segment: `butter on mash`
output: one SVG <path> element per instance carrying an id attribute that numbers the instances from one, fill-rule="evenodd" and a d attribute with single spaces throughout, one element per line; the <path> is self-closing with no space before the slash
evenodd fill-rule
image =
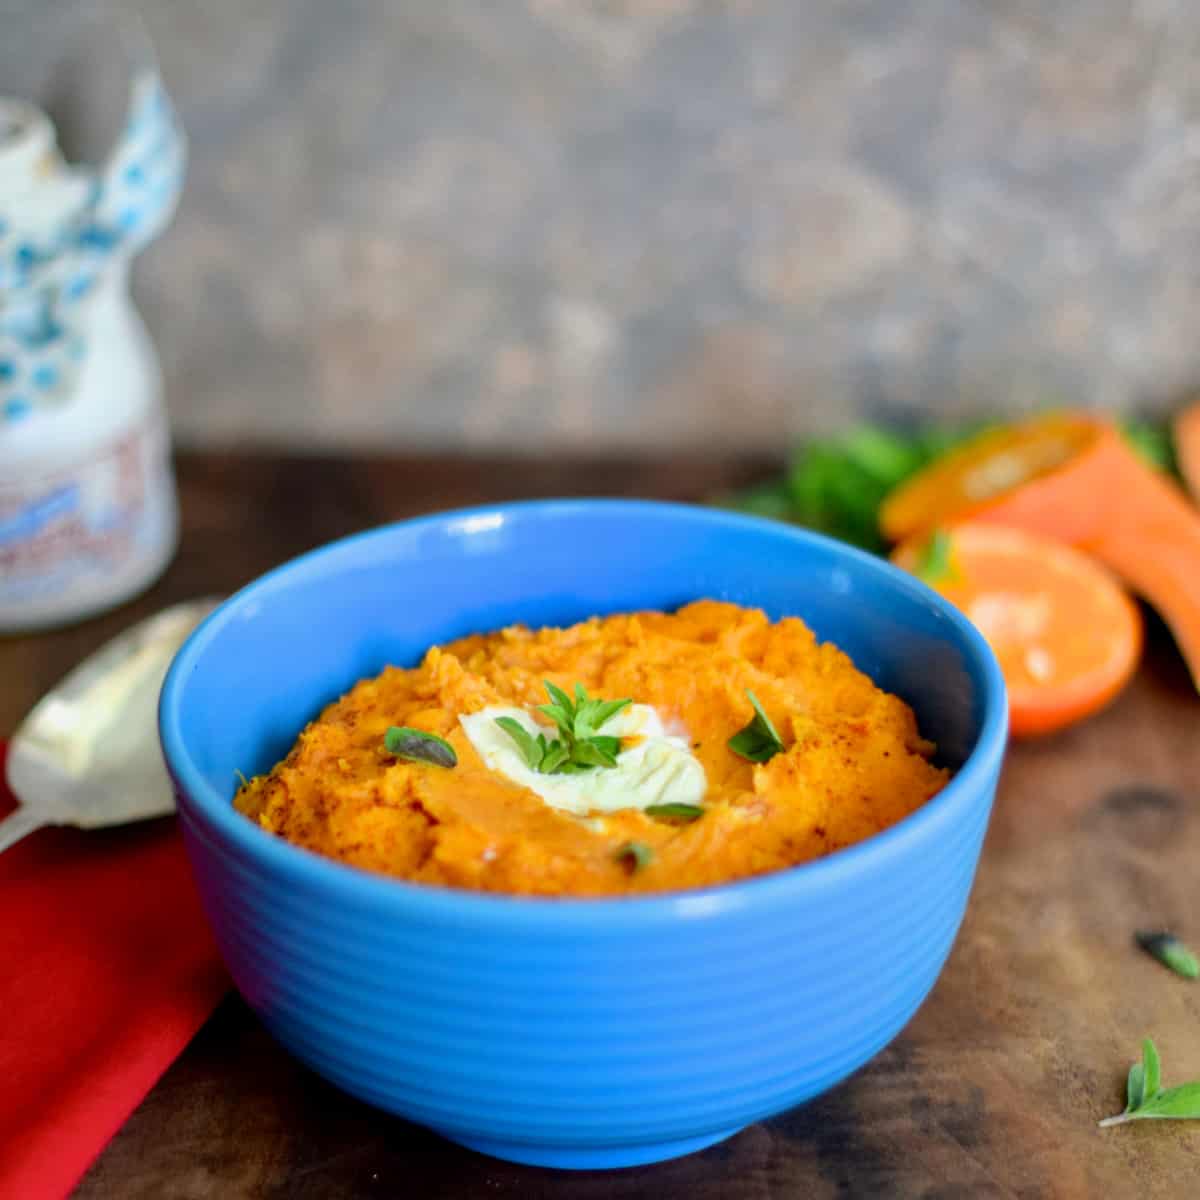
<path id="1" fill-rule="evenodd" d="M 512 893 L 585 896 L 684 889 L 715 884 L 793 866 L 869 837 L 908 815 L 944 787 L 949 773 L 931 764 L 933 745 L 921 738 L 911 708 L 874 685 L 836 646 L 818 644 L 804 622 L 791 617 L 772 624 L 761 611 L 700 600 L 674 613 L 646 612 L 595 618 L 564 629 L 510 628 L 432 648 L 415 669 L 392 668 L 359 683 L 304 730 L 288 758 L 238 791 L 234 805 L 265 829 L 308 849 L 359 867 L 420 883 Z M 615 710 L 593 729 L 585 720 L 576 728 L 548 703 L 554 689 Z M 444 748 L 426 761 L 390 752 L 385 743 L 398 726 L 406 730 L 405 746 L 424 738 Z"/>
<path id="2" fill-rule="evenodd" d="M 686 736 L 669 735 L 658 713 L 647 705 L 634 705 L 617 714 L 602 727 L 603 732 L 634 743 L 619 751 L 613 769 L 598 768 L 579 773 L 541 773 L 527 764 L 513 740 L 496 721 L 505 715 L 521 724 L 532 736 L 555 737 L 555 728 L 519 708 L 497 706 L 460 717 L 460 723 L 483 762 L 491 770 L 536 793 L 549 806 L 578 815 L 612 812 L 630 808 L 644 809 L 669 804 L 700 805 L 706 790 L 705 770 L 690 749 Z"/>

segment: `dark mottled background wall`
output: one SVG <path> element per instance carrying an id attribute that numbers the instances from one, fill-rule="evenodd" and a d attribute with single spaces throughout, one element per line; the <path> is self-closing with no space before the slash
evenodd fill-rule
<path id="1" fill-rule="evenodd" d="M 833 425 L 850 414 L 1019 407 L 1050 397 L 1117 406 L 1167 404 L 1200 378 L 1200 7 L 1192 0 L 892 0 L 802 3 L 797 0 L 437 0 L 140 0 L 191 137 L 190 181 L 177 223 L 141 265 L 141 299 L 164 358 L 179 439 L 491 447 L 675 445 L 777 448 L 796 430 Z M 0 90 L 54 91 L 61 106 L 98 84 L 93 72 L 52 75 L 42 63 L 76 18 L 71 0 L 0 0 Z"/>

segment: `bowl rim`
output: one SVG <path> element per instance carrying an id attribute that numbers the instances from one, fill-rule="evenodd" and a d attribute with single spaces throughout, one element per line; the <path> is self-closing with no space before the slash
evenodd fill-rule
<path id="1" fill-rule="evenodd" d="M 684 919 L 701 920 L 761 904 L 769 907 L 840 884 L 864 869 L 898 859 L 931 831 L 958 824 L 995 784 L 1008 740 L 1008 706 L 1005 682 L 992 649 L 967 618 L 923 582 L 880 557 L 823 534 L 767 518 L 681 502 L 597 497 L 505 501 L 446 510 L 391 522 L 325 543 L 270 569 L 231 595 L 201 622 L 179 649 L 166 674 L 158 706 L 159 737 L 168 769 L 182 797 L 181 808 L 195 808 L 208 828 L 247 858 L 294 883 L 338 892 L 357 908 L 379 909 L 442 924 L 511 930 L 515 928 L 567 934 L 591 931 L 631 932 Z M 359 868 L 291 844 L 243 816 L 206 781 L 189 754 L 181 725 L 181 694 L 192 665 L 240 607 L 253 602 L 288 575 L 305 574 L 326 557 L 409 531 L 542 514 L 562 518 L 598 510 L 622 514 L 667 516 L 734 531 L 756 531 L 830 552 L 854 563 L 888 587 L 933 608 L 952 631 L 972 673 L 983 680 L 984 717 L 974 747 L 945 788 L 919 808 L 883 832 L 814 860 L 754 877 L 684 891 L 601 897 L 548 897 L 474 891 L 408 881 Z"/>

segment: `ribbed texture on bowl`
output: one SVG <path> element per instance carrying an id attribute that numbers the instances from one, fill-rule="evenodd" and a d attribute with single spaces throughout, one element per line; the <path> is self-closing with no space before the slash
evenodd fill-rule
<path id="1" fill-rule="evenodd" d="M 238 988 L 287 1048 L 333 1082 L 378 1106 L 461 1139 L 509 1144 L 515 1156 L 540 1161 L 542 1150 L 629 1149 L 725 1133 L 816 1095 L 866 1062 L 905 1025 L 934 983 L 961 922 L 987 821 L 989 796 L 942 836 L 936 830 L 901 864 L 870 865 L 813 890 L 804 902 L 723 906 L 640 936 L 602 937 L 583 919 L 577 938 L 553 931 L 512 941 L 464 928 L 413 925 L 398 902 L 393 921 L 314 888 L 299 896 L 287 878 L 274 878 L 221 843 L 181 796 L 184 829 L 207 910 Z"/>
<path id="2" fill-rule="evenodd" d="M 237 987 L 282 1043 L 326 1078 L 372 1103 L 500 1157 L 559 1166 L 620 1166 L 690 1151 L 824 1091 L 871 1058 L 904 1026 L 934 984 L 962 919 L 986 829 L 1005 739 L 1003 682 L 979 635 L 930 592 L 881 563 L 827 541 L 772 525 L 674 506 L 592 503 L 509 507 L 400 525 L 308 556 L 235 597 L 185 646 L 164 687 L 161 722 L 166 756 L 177 786 L 182 826 L 207 912 Z M 483 896 L 403 884 L 336 865 L 269 837 L 230 809 L 234 768 L 264 770 L 320 704 L 383 661 L 410 661 L 430 642 L 519 619 L 548 623 L 621 608 L 668 607 L 695 595 L 718 595 L 805 617 L 879 680 L 914 701 L 925 729 L 951 758 L 971 757 L 940 796 L 885 834 L 811 865 L 708 891 L 626 900 L 562 901 Z M 505 566 L 536 556 L 538 594 Z M 405 615 L 389 639 L 378 635 L 395 610 Z"/>

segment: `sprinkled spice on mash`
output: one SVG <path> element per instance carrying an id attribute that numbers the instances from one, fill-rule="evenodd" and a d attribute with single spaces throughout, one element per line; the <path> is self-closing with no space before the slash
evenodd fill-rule
<path id="1" fill-rule="evenodd" d="M 643 612 L 595 618 L 562 630 L 513 627 L 431 648 L 416 669 L 392 668 L 355 686 L 306 728 L 285 761 L 239 790 L 235 807 L 287 841 L 356 866 L 421 883 L 508 893 L 587 896 L 675 890 L 716 884 L 797 865 L 876 834 L 915 810 L 944 786 L 950 774 L 929 762 L 934 746 L 920 737 L 913 712 L 901 699 L 880 690 L 833 644 L 819 645 L 805 623 L 793 617 L 771 624 L 761 611 L 703 599 L 673 613 Z"/>

